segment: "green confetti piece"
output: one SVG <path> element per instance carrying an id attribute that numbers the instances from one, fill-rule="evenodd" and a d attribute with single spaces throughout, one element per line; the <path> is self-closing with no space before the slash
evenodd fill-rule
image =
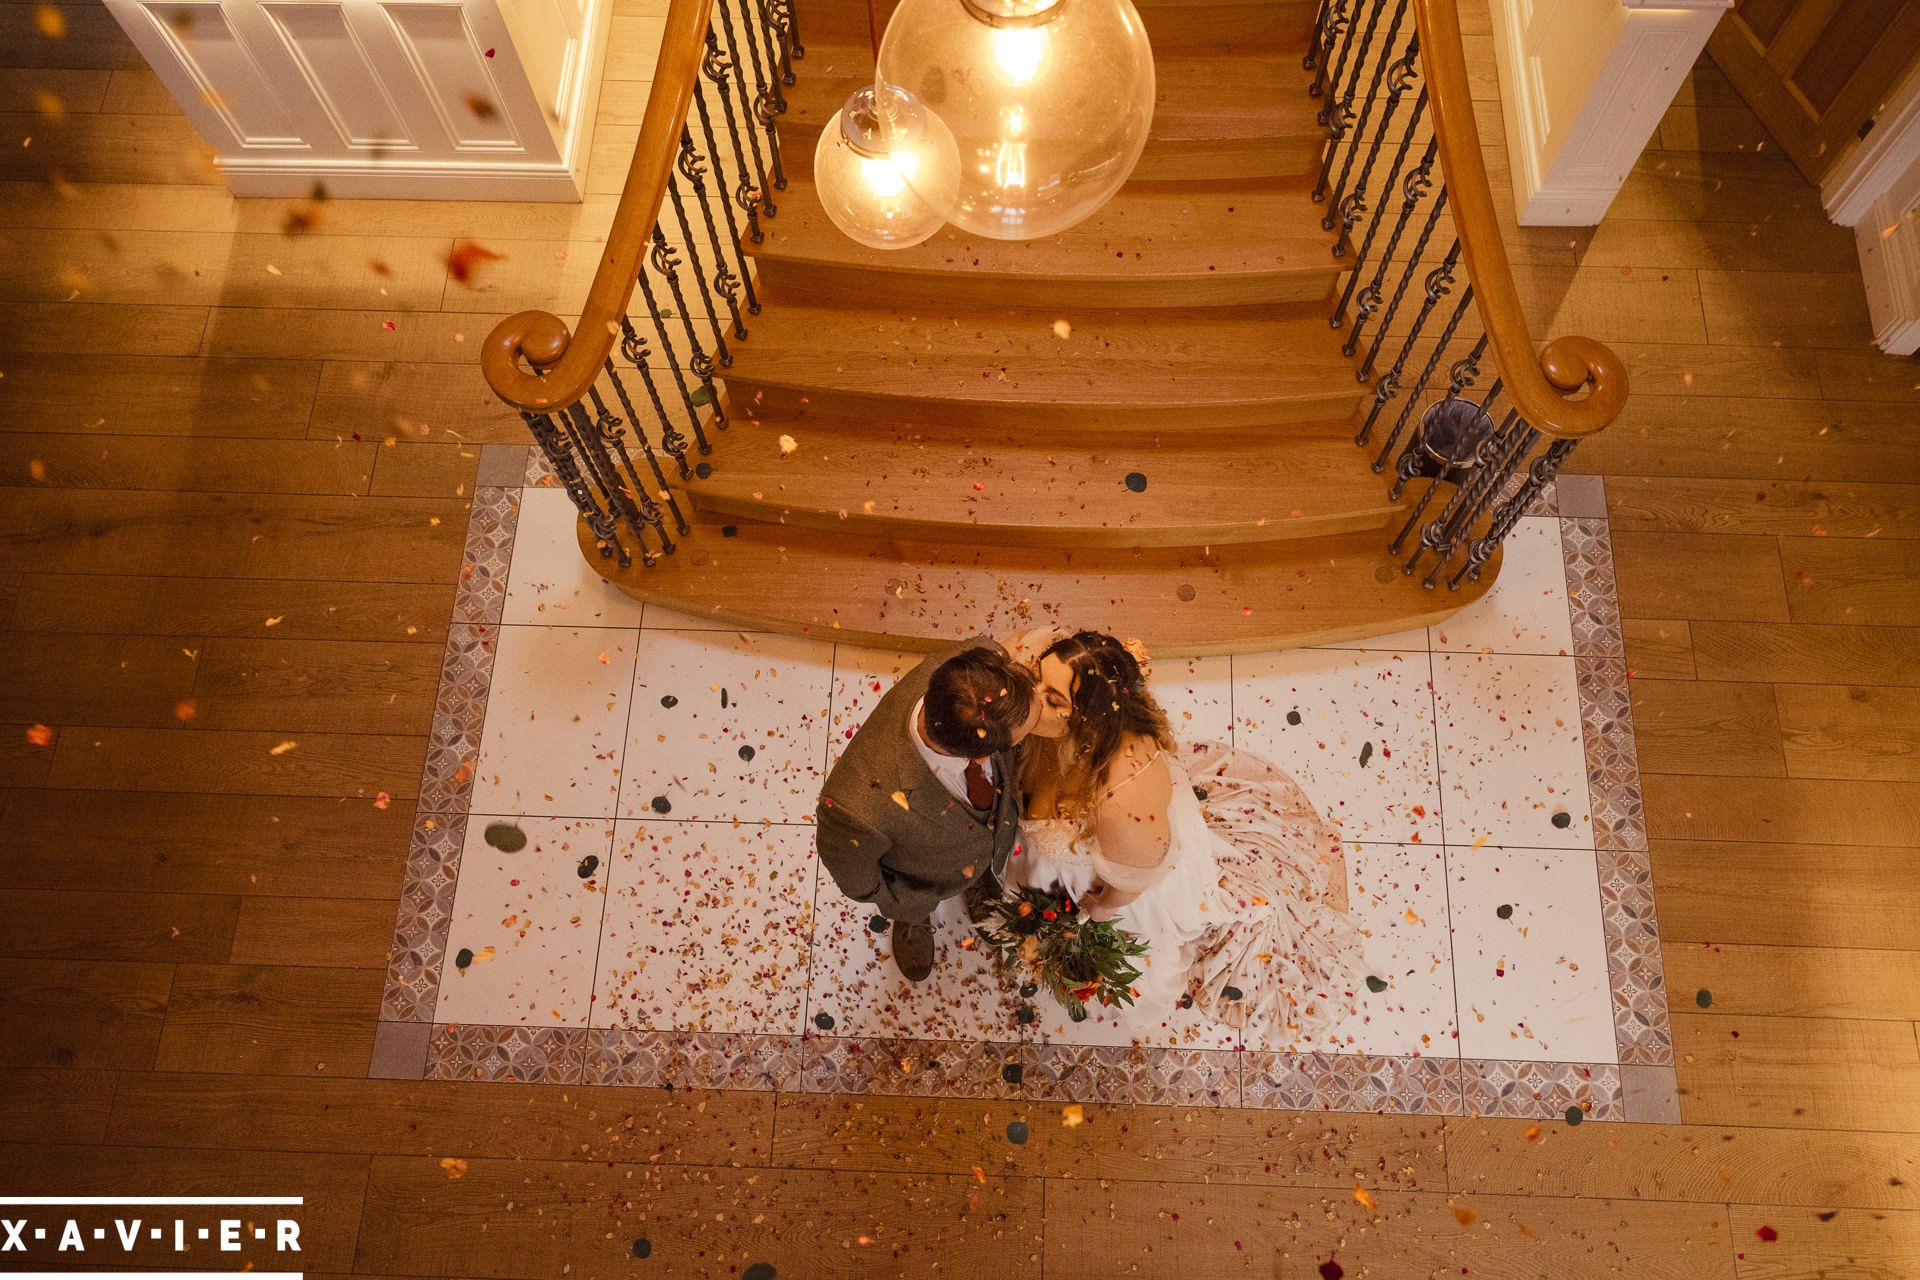
<path id="1" fill-rule="evenodd" d="M 1029 1139 L 1029 1125 L 1025 1122 L 1016 1120 L 1008 1124 L 1006 1131 L 1009 1141 L 1017 1145 L 1024 1145 Z"/>
<path id="2" fill-rule="evenodd" d="M 527 836 L 523 829 L 516 824 L 503 822 L 494 822 L 486 827 L 483 836 L 486 843 L 502 852 L 513 853 L 524 849 L 527 843 Z"/>
<path id="3" fill-rule="evenodd" d="M 1565 1121 L 1570 1126 L 1576 1126 L 1584 1122 L 1586 1117 L 1582 1108 L 1576 1105 L 1568 1108 L 1565 1114 Z"/>
<path id="4" fill-rule="evenodd" d="M 1697 1006 L 1703 1009 L 1711 1007 L 1713 1000 L 1712 993 L 1707 989 L 1702 988 L 1697 993 L 1695 998 Z"/>
<path id="5" fill-rule="evenodd" d="M 1289 726 L 1299 726 L 1302 722 L 1301 714 L 1296 710 L 1290 710 L 1286 716 L 1286 720 Z"/>
<path id="6" fill-rule="evenodd" d="M 1378 994 L 1387 990 L 1389 984 L 1383 979 L 1374 975 L 1368 975 L 1365 980 L 1367 988 L 1373 993 Z"/>
<path id="7" fill-rule="evenodd" d="M 1512 904 L 1501 904 L 1496 910 L 1496 914 L 1500 920 L 1510 920 L 1514 913 L 1514 908 Z"/>
<path id="8" fill-rule="evenodd" d="M 1374 749 L 1373 744 L 1369 741 L 1364 744 L 1359 756 L 1359 765 L 1363 768 L 1367 766 L 1373 754 Z"/>

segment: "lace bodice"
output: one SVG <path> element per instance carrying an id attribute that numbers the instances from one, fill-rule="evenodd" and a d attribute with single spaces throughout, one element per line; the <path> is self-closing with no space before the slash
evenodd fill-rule
<path id="1" fill-rule="evenodd" d="M 1142 893 L 1161 881 L 1178 864 L 1179 842 L 1172 839 L 1162 860 L 1156 866 L 1146 867 L 1112 861 L 1103 855 L 1096 837 L 1090 833 L 1081 834 L 1079 823 L 1074 819 L 1056 818 L 1052 819 L 1022 819 L 1022 838 L 1032 855 L 1055 863 L 1089 865 L 1099 881 L 1123 893 Z M 1157 752 L 1123 782 L 1108 790 L 1108 796 L 1131 781 L 1163 755 Z M 1185 784 L 1175 770 L 1176 795 Z"/>

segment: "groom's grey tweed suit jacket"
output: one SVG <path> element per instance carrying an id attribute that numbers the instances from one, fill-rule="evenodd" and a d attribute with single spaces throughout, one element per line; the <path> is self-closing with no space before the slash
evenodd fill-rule
<path id="1" fill-rule="evenodd" d="M 992 757 L 997 801 L 993 813 L 979 812 L 952 796 L 931 772 L 910 737 L 909 717 L 925 692 L 932 672 L 951 656 L 974 646 L 1004 651 L 992 638 L 978 637 L 933 654 L 900 679 L 874 709 L 836 762 L 822 791 L 817 810 L 817 849 L 825 866 L 847 897 L 872 904 L 886 918 L 924 924 L 939 901 L 957 895 L 990 870 L 1000 874 L 1017 840 L 1019 812 L 1017 749 Z"/>

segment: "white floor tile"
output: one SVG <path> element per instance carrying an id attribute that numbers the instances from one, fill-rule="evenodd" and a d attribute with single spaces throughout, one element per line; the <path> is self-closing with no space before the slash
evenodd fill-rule
<path id="1" fill-rule="evenodd" d="M 476 814 L 469 822 L 462 851 L 435 1019 L 439 1022 L 579 1027 L 587 1024 L 604 902 L 605 873 L 612 834 L 611 821 L 532 817 L 515 820 L 527 838 L 524 847 L 511 854 L 486 843 L 485 832 L 493 820 Z"/>
<path id="2" fill-rule="evenodd" d="M 823 774 L 832 647 L 821 643 L 776 635 L 646 630 L 640 633 L 633 680 L 634 711 L 627 743 L 619 814 L 623 817 L 671 816 L 676 819 L 757 822 L 811 822 Z"/>
<path id="3" fill-rule="evenodd" d="M 600 948 L 592 1025 L 632 1029 L 783 1034 L 801 1031 L 816 864 L 811 829 L 794 827 L 655 821 L 617 823 L 608 882 L 608 906 Z"/>
<path id="4" fill-rule="evenodd" d="M 1468 1057 L 1613 1063 L 1616 1053 L 1595 860 L 1588 850 L 1505 849 L 1490 844 L 1477 849 L 1449 847 L 1453 961 L 1462 1021 L 1462 1053 Z"/>
<path id="5" fill-rule="evenodd" d="M 612 816 L 618 793 L 637 632 L 602 628 L 509 626 L 496 629 L 497 652 L 473 786 L 472 810 L 477 813 Z"/>
<path id="6" fill-rule="evenodd" d="M 1249 1044 L 1249 1048 L 1295 1049 L 1396 1056 L 1454 1057 L 1458 1055 L 1454 980 L 1450 961 L 1444 853 L 1438 844 L 1347 844 L 1349 914 L 1364 935 L 1365 971 L 1354 975 L 1354 1008 L 1313 1044 Z M 1386 984 L 1386 990 L 1373 992 L 1365 979 L 1371 977 Z"/>
<path id="7" fill-rule="evenodd" d="M 1150 663 L 1149 689 L 1166 712 L 1175 737 L 1184 746 L 1205 742 L 1233 743 L 1231 659 L 1222 656 L 1192 659 L 1156 659 Z"/>
<path id="8" fill-rule="evenodd" d="M 1434 680 L 1448 843 L 1469 844 L 1485 836 L 1491 843 L 1544 847 L 1593 848 L 1593 836 L 1575 669 L 1572 658 L 1501 654 L 1435 655 Z"/>
<path id="9" fill-rule="evenodd" d="M 935 914 L 936 958 L 932 975 L 918 985 L 905 981 L 891 957 L 890 932 L 869 927 L 876 916 L 872 905 L 846 899 L 828 874 L 818 877 L 807 1014 L 816 1029 L 837 1035 L 976 1040 L 1010 1042 L 1032 1036 L 1017 1020 L 1018 999 L 1000 983 L 991 958 L 978 946 L 961 945 L 973 932 L 957 902 L 945 903 Z M 823 1027 L 818 1019 L 823 1013 L 831 1023 Z"/>
<path id="10" fill-rule="evenodd" d="M 1293 776 L 1350 841 L 1438 843 L 1440 831 L 1428 655 L 1424 649 L 1414 652 L 1314 650 L 1236 657 L 1233 662 L 1237 746 L 1269 759 Z"/>
<path id="11" fill-rule="evenodd" d="M 1496 583 L 1488 593 L 1442 624 L 1430 628 L 1434 651 L 1563 655 L 1571 652 L 1573 644 L 1559 519 L 1550 517 L 1523 517 L 1505 542 L 1503 563 Z"/>
<path id="12" fill-rule="evenodd" d="M 504 606 L 503 622 L 581 627 L 606 626 L 634 629 L 641 625 L 643 606 L 608 583 L 584 557 L 575 534 L 577 510 L 563 489 L 530 488 L 523 491 Z"/>

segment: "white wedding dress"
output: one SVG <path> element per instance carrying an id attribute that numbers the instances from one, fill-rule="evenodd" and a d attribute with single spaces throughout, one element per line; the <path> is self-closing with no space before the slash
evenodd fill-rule
<path id="1" fill-rule="evenodd" d="M 1302 1045 L 1354 1007 L 1354 988 L 1364 973 L 1360 930 L 1345 913 L 1333 910 L 1324 900 L 1344 850 L 1295 781 L 1273 764 L 1222 744 L 1198 744 L 1181 763 L 1164 753 L 1173 784 L 1168 818 L 1169 848 L 1158 866 L 1145 868 L 1111 862 L 1072 819 L 1022 820 L 1022 855 L 1011 863 L 1008 874 L 1033 887 L 1064 890 L 1076 900 L 1100 883 L 1139 897 L 1116 913 L 1114 924 L 1148 943 L 1134 1006 L 1115 1013 L 1144 1025 L 1168 1016 L 1183 995 L 1209 1016 L 1232 1027 L 1259 1027 L 1268 1046 Z"/>

